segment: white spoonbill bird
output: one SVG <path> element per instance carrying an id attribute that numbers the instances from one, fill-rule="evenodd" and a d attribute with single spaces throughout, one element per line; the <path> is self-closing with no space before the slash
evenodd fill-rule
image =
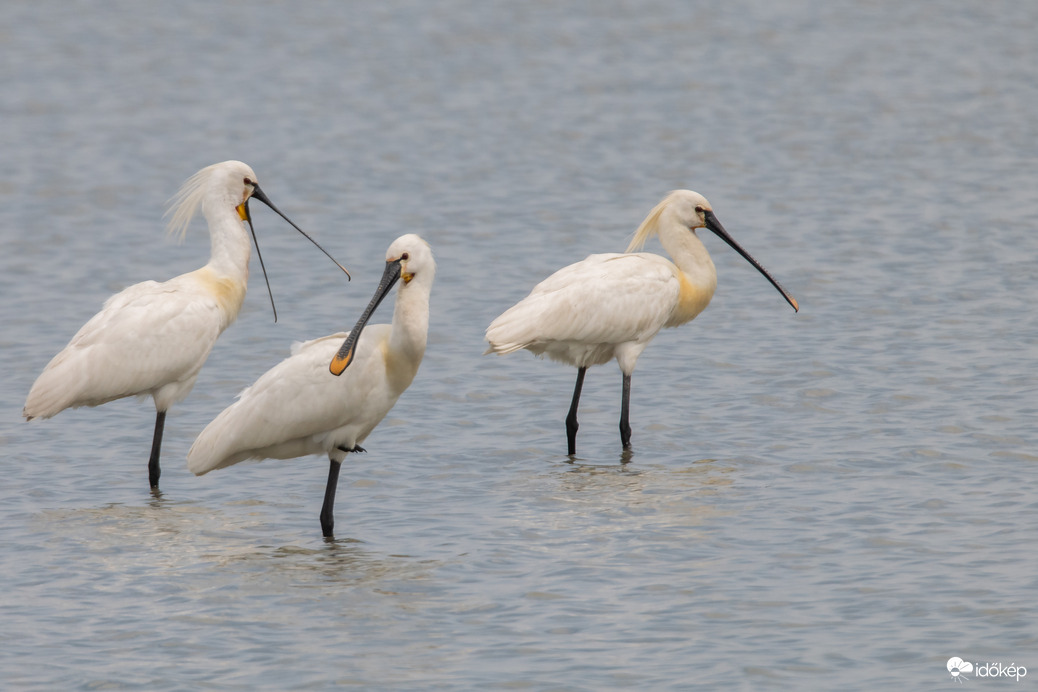
<path id="1" fill-rule="evenodd" d="M 569 456 L 575 454 L 578 403 L 587 367 L 616 359 L 623 375 L 620 430 L 623 449 L 630 449 L 629 405 L 631 378 L 638 357 L 661 328 L 678 326 L 692 320 L 709 304 L 716 287 L 716 269 L 706 249 L 694 231 L 704 227 L 716 234 L 760 271 L 797 311 L 797 301 L 726 232 L 703 195 L 687 190 L 676 190 L 667 195 L 640 225 L 625 253 L 597 254 L 561 269 L 534 287 L 528 296 L 494 320 L 486 331 L 487 353 L 505 354 L 524 349 L 579 368 L 566 424 Z M 637 252 L 655 234 L 674 262 L 656 254 Z"/>
<path id="2" fill-rule="evenodd" d="M 418 235 L 408 234 L 397 238 L 387 250 L 384 274 L 374 296 L 352 330 L 294 345 L 292 355 L 265 373 L 202 431 L 188 453 L 188 469 L 197 476 L 250 459 L 288 459 L 313 454 L 327 454 L 331 462 L 320 520 L 324 536 L 332 536 L 334 500 L 340 468 L 348 453 L 365 451 L 359 446 L 390 410 L 415 377 L 423 357 L 427 338 L 430 290 L 436 272 L 431 247 Z M 402 279 L 397 295 L 392 324 L 364 325 L 398 279 Z"/>
<path id="3" fill-rule="evenodd" d="M 248 202 L 252 197 L 265 203 L 304 236 L 315 242 L 274 206 L 260 188 L 254 170 L 240 161 L 225 161 L 200 170 L 183 184 L 170 209 L 170 232 L 182 234 L 200 206 L 208 223 L 211 240 L 211 258 L 204 267 L 163 282 L 147 281 L 135 284 L 108 298 L 101 311 L 88 321 L 47 365 L 30 390 L 22 413 L 27 419 L 50 418 L 68 407 L 97 406 L 127 396 L 152 396 L 157 411 L 149 467 L 150 485 L 157 489 L 160 473 L 160 449 L 167 409 L 187 396 L 219 335 L 236 319 L 246 292 L 250 246 L 244 223 L 252 225 Z"/>

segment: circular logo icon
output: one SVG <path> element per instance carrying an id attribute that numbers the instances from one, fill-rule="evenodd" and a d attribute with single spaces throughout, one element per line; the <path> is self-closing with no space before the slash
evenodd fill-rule
<path id="1" fill-rule="evenodd" d="M 969 673 L 973 671 L 973 667 L 972 663 L 965 661 L 958 657 L 952 657 L 947 662 L 947 669 L 953 678 L 958 678 L 959 675 L 963 673 Z"/>

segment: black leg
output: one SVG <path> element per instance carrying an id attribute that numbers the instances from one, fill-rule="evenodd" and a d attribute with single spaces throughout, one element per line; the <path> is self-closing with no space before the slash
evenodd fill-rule
<path id="1" fill-rule="evenodd" d="M 324 501 L 320 515 L 320 519 L 323 535 L 330 538 L 333 534 L 334 519 L 333 516 L 333 510 L 338 478 L 341 466 L 340 462 L 330 460 L 329 473 L 325 493 Z"/>
<path id="2" fill-rule="evenodd" d="M 619 425 L 622 445 L 624 450 L 628 450 L 632 447 L 630 441 L 631 435 L 631 428 L 629 422 L 629 407 L 631 383 L 631 375 L 623 374 L 621 416 Z"/>
<path id="3" fill-rule="evenodd" d="M 148 466 L 150 485 L 153 489 L 158 487 L 161 470 L 160 467 L 160 451 L 166 413 L 165 411 L 158 411 L 156 417 L 151 453 Z"/>
<path id="4" fill-rule="evenodd" d="M 577 411 L 583 383 L 587 367 L 579 367 L 570 409 L 566 419 L 566 424 L 568 444 L 568 455 L 575 455 L 575 448 L 576 434 L 579 427 L 577 420 Z"/>

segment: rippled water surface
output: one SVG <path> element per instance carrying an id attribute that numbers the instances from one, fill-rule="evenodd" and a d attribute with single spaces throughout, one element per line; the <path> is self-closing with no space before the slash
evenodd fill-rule
<path id="1" fill-rule="evenodd" d="M 949 657 L 1033 668 L 1021 681 L 969 679 L 977 687 L 1022 688 L 1038 676 L 1038 526 L 1036 204 L 1038 197 L 1038 4 L 975 2 L 390 2 L 91 4 L 43 0 L 0 7 L 0 292 L 0 421 L 0 679 L 5 689 L 688 689 L 941 689 L 957 684 L 945 668 Z M 209 247 L 199 221 L 180 245 L 163 237 L 162 210 L 182 180 L 202 166 L 233 157 L 252 164 L 271 200 L 353 270 L 352 284 L 269 210 L 252 209 L 280 315 L 274 325 L 256 261 L 243 313 L 219 341 L 191 396 L 168 415 L 161 495 L 149 494 L 145 470 L 153 405 L 129 399 L 25 424 L 20 410 L 34 377 L 108 295 L 138 280 L 167 278 L 202 265 Z M 374 290 L 390 240 L 412 230 L 430 240 L 439 261 L 426 359 L 413 386 L 341 474 L 335 541 L 322 540 L 317 519 L 328 462 L 320 458 L 244 464 L 197 479 L 186 472 L 185 455 L 196 433 L 246 385 L 288 353 L 290 343 L 350 327 Z M 633 454 L 622 458 L 617 437 L 620 375 L 613 364 L 588 371 L 576 459 L 566 457 L 563 421 L 576 372 L 526 355 L 482 357 L 484 326 L 553 270 L 593 252 L 620 251 L 647 211 L 671 188 L 703 192 L 729 231 L 801 301 L 795 315 L 760 275 L 716 238 L 705 238 L 720 275 L 714 303 L 690 325 L 662 333 L 643 354 L 633 380 Z"/>

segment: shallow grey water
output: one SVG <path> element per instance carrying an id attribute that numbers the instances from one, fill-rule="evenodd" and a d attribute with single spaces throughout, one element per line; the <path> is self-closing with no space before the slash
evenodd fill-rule
<path id="1" fill-rule="evenodd" d="M 683 689 L 692 685 L 729 689 L 936 689 L 956 684 L 944 666 L 950 657 L 1034 668 L 1021 681 L 970 679 L 976 686 L 1026 686 L 1038 676 L 1036 440 L 1035 191 L 1038 187 L 1038 49 L 1033 38 L 1038 6 L 1030 3 L 740 2 L 719 5 L 658 3 L 347 3 L 7 4 L 1 10 L 0 244 L 3 483 L 0 487 L 0 678 L 9 689 Z M 150 402 L 122 401 L 26 425 L 20 407 L 36 374 L 108 295 L 137 280 L 166 278 L 201 265 L 209 248 L 200 222 L 182 245 L 163 240 L 161 210 L 182 180 L 201 166 L 230 157 L 250 162 L 274 202 L 354 271 L 351 284 L 272 213 L 253 209 L 281 318 L 275 326 L 256 266 L 243 313 L 221 339 L 192 394 L 167 419 L 161 497 L 148 494 L 145 466 L 153 413 Z M 327 462 L 318 458 L 244 465 L 194 479 L 183 462 L 194 435 L 246 385 L 288 353 L 290 342 L 350 327 L 371 294 L 390 240 L 413 230 L 430 240 L 439 261 L 428 352 L 418 379 L 341 477 L 335 542 L 321 540 L 317 519 Z M 721 277 L 713 304 L 691 325 L 661 334 L 640 359 L 633 386 L 634 455 L 623 464 L 617 435 L 619 376 L 614 365 L 592 369 L 585 384 L 577 460 L 566 458 L 563 420 L 575 372 L 525 355 L 481 358 L 484 325 L 555 268 L 593 252 L 617 251 L 664 192 L 680 186 L 707 194 L 728 230 L 802 302 L 795 316 L 763 278 L 715 238 L 706 239 Z"/>

